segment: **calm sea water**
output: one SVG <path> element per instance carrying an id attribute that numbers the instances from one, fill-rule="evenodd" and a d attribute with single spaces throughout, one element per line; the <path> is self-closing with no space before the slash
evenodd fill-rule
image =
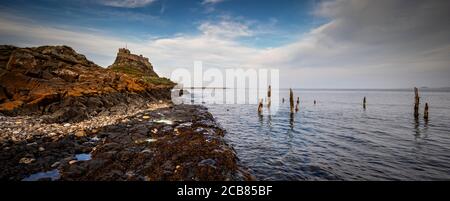
<path id="1" fill-rule="evenodd" d="M 446 180 L 450 179 L 450 92 L 421 92 L 421 117 L 416 121 L 413 116 L 414 93 L 410 91 L 372 91 L 294 90 L 295 97 L 300 96 L 300 111 L 292 116 L 289 111 L 289 103 L 280 104 L 277 112 L 266 113 L 262 116 L 257 115 L 257 104 L 205 104 L 218 121 L 227 131 L 226 139 L 235 149 L 242 163 L 249 167 L 258 180 Z M 430 104 L 429 121 L 425 122 L 422 115 L 425 101 Z M 199 100 L 202 96 L 202 89 L 192 91 L 187 97 Z M 286 90 L 274 91 L 287 100 L 290 93 Z M 362 98 L 367 96 L 367 110 L 362 109 Z M 216 89 L 215 93 L 232 93 L 233 90 L 221 90 Z M 317 99 L 317 105 L 312 103 Z M 211 93 L 207 89 L 204 93 Z"/>

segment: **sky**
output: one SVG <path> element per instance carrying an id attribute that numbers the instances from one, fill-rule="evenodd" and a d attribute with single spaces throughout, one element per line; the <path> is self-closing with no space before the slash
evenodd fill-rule
<path id="1" fill-rule="evenodd" d="M 280 87 L 305 88 L 396 88 L 427 87 L 450 87 L 450 0 L 375 0 L 275 0 L 100 0 L 16 0 L 14 1 L 0 1 L 0 44 L 7 44 L 22 47 L 30 47 L 44 45 L 68 45 L 94 62 L 104 67 L 111 65 L 114 61 L 117 49 L 126 46 L 134 53 L 143 55 L 149 58 L 158 74 L 169 77 L 172 71 L 178 68 L 192 68 L 194 61 L 202 61 L 204 68 L 266 68 L 279 69 L 281 82 Z"/>

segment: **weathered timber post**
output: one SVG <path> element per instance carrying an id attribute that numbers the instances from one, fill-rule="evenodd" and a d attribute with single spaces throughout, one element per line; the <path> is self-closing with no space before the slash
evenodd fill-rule
<path id="1" fill-rule="evenodd" d="M 258 114 L 261 114 L 262 113 L 263 105 L 263 101 L 264 100 L 260 99 L 258 107 Z"/>
<path id="2" fill-rule="evenodd" d="M 364 97 L 363 100 L 363 109 L 366 109 L 366 97 Z"/>
<path id="3" fill-rule="evenodd" d="M 429 106 L 428 108 L 428 103 L 425 103 L 424 114 L 424 118 L 427 122 L 428 120 L 428 112 Z"/>
<path id="4" fill-rule="evenodd" d="M 297 97 L 296 105 L 295 110 L 295 112 L 298 112 L 299 110 L 299 103 L 300 105 L 299 97 Z"/>
<path id="5" fill-rule="evenodd" d="M 314 100 L 314 105 L 316 105 L 316 100 Z"/>
<path id="6" fill-rule="evenodd" d="M 268 90 L 268 106 L 270 109 L 271 103 L 271 85 L 269 85 Z"/>
<path id="7" fill-rule="evenodd" d="M 290 89 L 290 112 L 293 113 L 294 113 L 294 97 L 292 89 Z"/>
<path id="8" fill-rule="evenodd" d="M 182 87 L 179 91 L 179 97 L 183 96 L 184 92 Z"/>
<path id="9" fill-rule="evenodd" d="M 417 118 L 419 117 L 419 109 L 420 99 L 419 95 L 418 88 L 415 87 L 414 89 L 415 95 L 414 113 L 414 117 Z"/>

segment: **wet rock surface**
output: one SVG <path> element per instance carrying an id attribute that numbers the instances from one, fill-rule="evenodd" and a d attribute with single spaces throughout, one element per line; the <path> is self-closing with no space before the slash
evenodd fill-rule
<path id="1" fill-rule="evenodd" d="M 240 164 L 235 152 L 223 139 L 225 132 L 215 121 L 211 114 L 203 106 L 183 105 L 172 105 L 168 103 L 162 103 L 147 106 L 128 115 L 106 116 L 100 116 L 76 123 L 47 124 L 37 117 L 14 117 L 0 116 L 2 123 L 0 141 L 0 169 L 1 167 L 0 179 L 7 180 L 139 180 L 143 181 L 166 180 L 250 180 L 254 179 Z"/>

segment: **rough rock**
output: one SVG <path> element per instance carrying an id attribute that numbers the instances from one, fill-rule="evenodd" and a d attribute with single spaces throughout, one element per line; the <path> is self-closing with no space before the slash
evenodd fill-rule
<path id="1" fill-rule="evenodd" d="M 170 100 L 170 90 L 175 84 L 164 78 L 158 78 L 148 60 L 143 60 L 143 64 L 149 66 L 149 70 L 144 72 L 156 77 L 150 80 L 133 76 L 124 72 L 117 72 L 103 68 L 86 59 L 84 55 L 79 54 L 69 47 L 65 46 L 46 46 L 31 48 L 21 48 L 2 45 L 0 49 L 0 113 L 8 115 L 47 115 L 47 122 L 76 122 L 101 113 L 126 113 L 129 107 L 140 107 L 150 101 Z M 125 57 L 119 52 L 120 58 L 116 59 L 121 63 L 127 58 L 138 64 L 142 60 L 131 56 Z"/>
<path id="2" fill-rule="evenodd" d="M 107 69 L 100 67 L 66 46 L 47 46 L 32 48 L 20 48 L 12 46 L 0 46 L 0 170 L 0 180 L 30 180 L 29 176 L 39 173 L 51 173 L 51 178 L 39 178 L 39 180 L 201 180 L 251 180 L 255 178 L 240 164 L 233 148 L 227 144 L 223 137 L 225 133 L 205 107 L 190 105 L 174 105 L 170 99 L 170 90 L 174 87 L 174 83 L 167 79 L 158 77 L 147 58 L 131 54 L 127 49 L 121 49 L 115 63 Z"/>
<path id="3" fill-rule="evenodd" d="M 235 152 L 226 142 L 223 137 L 225 131 L 214 120 L 211 114 L 203 106 L 185 105 L 168 105 L 140 111 L 106 125 L 100 124 L 104 119 L 95 120 L 97 126 L 86 121 L 65 127 L 61 124 L 50 124 L 40 123 L 37 118 L 23 119 L 23 124 L 17 125 L 12 121 L 0 129 L 1 134 L 0 143 L 0 180 L 22 180 L 35 173 L 57 170 L 60 176 L 59 180 L 81 180 L 85 181 L 112 180 L 181 180 L 185 181 L 190 180 L 253 180 L 252 175 L 240 164 Z M 13 141 L 10 128 L 15 129 L 19 127 L 29 131 L 19 138 Z M 86 135 L 81 137 L 69 134 L 79 128 L 95 127 L 95 129 L 86 129 Z M 89 158 L 85 160 L 77 159 L 79 154 L 85 155 L 89 154 Z M 162 120 L 171 120 L 172 124 L 167 124 Z M 142 116 L 151 117 L 142 122 Z M 0 116 L 1 120 L 12 118 Z M 33 129 L 26 129 L 27 125 Z M 173 129 L 177 128 L 178 134 Z"/>

